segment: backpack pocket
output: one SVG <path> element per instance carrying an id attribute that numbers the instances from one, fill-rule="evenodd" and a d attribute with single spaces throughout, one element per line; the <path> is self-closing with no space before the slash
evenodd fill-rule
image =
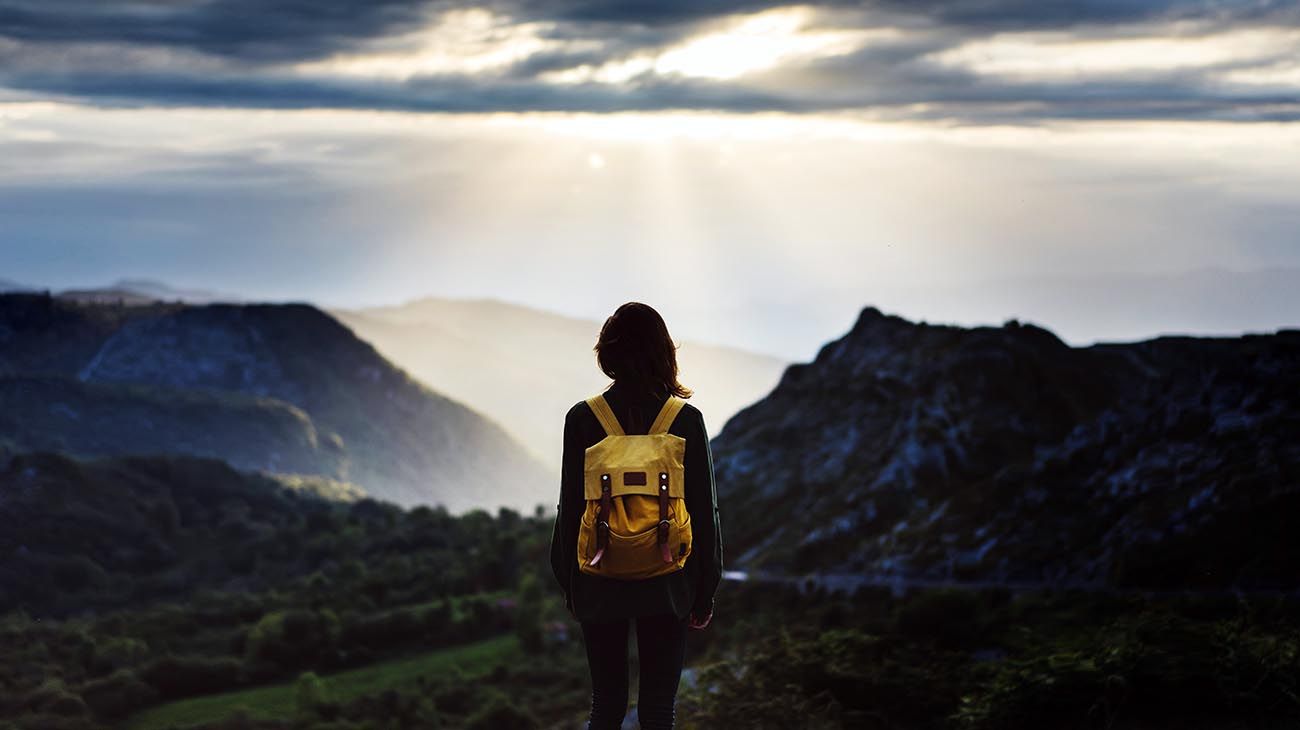
<path id="1" fill-rule="evenodd" d="M 657 522 L 650 528 L 631 533 L 620 530 L 627 527 L 616 519 L 611 520 L 609 544 L 597 568 L 590 567 L 589 562 L 595 552 L 595 518 L 593 510 L 584 511 L 578 535 L 578 556 L 581 572 L 618 579 L 633 580 L 649 578 L 680 570 L 691 553 L 691 529 L 690 516 L 682 504 L 669 522 L 668 545 L 673 562 L 664 562 L 658 542 Z"/>

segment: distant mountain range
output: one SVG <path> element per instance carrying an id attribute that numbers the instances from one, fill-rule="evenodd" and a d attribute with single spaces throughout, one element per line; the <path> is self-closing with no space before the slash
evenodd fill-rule
<path id="1" fill-rule="evenodd" d="M 63 299 L 91 303 L 119 304 L 132 306 L 145 305 L 157 302 L 180 302 L 192 304 L 201 304 L 219 302 L 237 302 L 242 300 L 236 296 L 203 289 L 185 288 L 176 288 L 162 282 L 148 279 L 122 279 L 105 287 L 73 288 L 52 292 L 53 296 Z M 41 289 L 0 278 L 0 293 L 35 293 Z"/>
<path id="2" fill-rule="evenodd" d="M 709 421 L 718 425 L 713 449 L 729 566 L 788 574 L 845 573 L 890 579 L 1220 589 L 1245 587 L 1295 589 L 1300 569 L 1300 534 L 1289 523 L 1300 510 L 1300 330 L 1220 338 L 1177 337 L 1071 348 L 1046 329 L 1012 320 L 998 328 L 917 324 L 868 307 L 846 335 L 822 347 L 812 362 L 790 365 L 745 351 L 682 343 L 682 375 Z M 344 324 L 306 305 L 95 304 L 96 299 L 9 294 L 0 304 L 0 452 L 51 450 L 87 457 L 154 451 L 222 458 L 239 468 L 314 475 L 357 483 L 376 496 L 406 505 L 439 501 L 456 510 L 474 506 L 551 504 L 564 408 L 605 385 L 591 352 L 600 324 L 494 301 L 428 299 L 397 307 L 334 313 Z M 381 356 L 380 351 L 455 401 L 417 383 Z M 522 435 L 531 455 L 505 431 Z"/>
<path id="3" fill-rule="evenodd" d="M 398 306 L 330 312 L 364 340 L 374 345 L 383 356 L 437 392 L 465 404 L 505 427 L 535 458 L 552 470 L 558 470 L 562 440 L 563 415 L 574 402 L 600 391 L 610 382 L 597 367 L 592 349 L 602 323 L 491 299 L 454 299 L 430 297 Z M 706 422 L 719 429 L 735 412 L 770 391 L 787 363 L 779 358 L 730 347 L 681 340 L 679 355 L 682 382 L 696 391 L 691 400 L 705 414 Z M 124 279 L 102 288 L 70 289 L 52 293 L 58 300 L 135 307 L 174 303 L 197 304 L 241 301 L 235 296 L 202 289 L 179 288 L 148 279 Z"/>
<path id="4" fill-rule="evenodd" d="M 147 304 L 120 306 L 35 294 L 0 295 L 0 446 L 10 451 L 55 450 L 82 457 L 146 453 L 175 453 L 221 458 L 239 468 L 322 475 L 355 483 L 372 495 L 404 505 L 438 502 L 453 510 L 504 505 L 526 510 L 553 501 L 555 487 L 544 468 L 500 427 L 469 408 L 414 381 L 328 315 L 308 305 L 221 305 Z"/>
<path id="5" fill-rule="evenodd" d="M 1265 587 L 1295 590 L 1300 572 L 1300 533 L 1292 524 L 1300 509 L 1300 330 L 1232 338 L 1165 337 L 1142 342 L 1071 348 L 1045 329 L 1020 323 L 970 329 L 915 324 L 867 307 L 847 335 L 824 346 L 812 362 L 790 366 L 770 395 L 735 415 L 713 442 L 723 528 L 733 566 L 794 573 L 817 571 L 928 579 L 1185 588 Z"/>
<path id="6" fill-rule="evenodd" d="M 496 420 L 554 468 L 558 468 L 562 444 L 563 415 L 574 402 L 599 392 L 610 382 L 598 368 L 593 350 L 602 322 L 568 317 L 502 301 L 426 298 L 402 306 L 355 310 L 336 310 L 332 313 L 385 355 L 417 377 Z M 678 355 L 682 382 L 697 392 L 690 400 L 705 414 L 706 423 L 718 430 L 735 412 L 771 391 L 786 363 L 778 358 L 733 348 L 681 341 Z"/>
<path id="7" fill-rule="evenodd" d="M 192 304 L 203 304 L 219 302 L 238 302 L 240 298 L 211 291 L 198 289 L 179 289 L 160 282 L 141 279 L 124 279 L 104 288 L 70 289 L 60 291 L 55 295 L 61 299 L 91 303 L 119 304 L 134 306 L 144 305 L 156 302 L 178 302 Z"/>

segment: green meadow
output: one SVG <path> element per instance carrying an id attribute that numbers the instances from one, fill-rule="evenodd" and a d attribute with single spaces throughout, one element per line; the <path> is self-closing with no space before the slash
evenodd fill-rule
<path id="1" fill-rule="evenodd" d="M 504 636 L 321 677 L 326 697 L 335 702 L 346 702 L 374 693 L 411 687 L 421 678 L 459 671 L 471 676 L 484 674 L 497 664 L 511 660 L 520 653 L 519 641 L 513 635 Z M 296 708 L 295 682 L 286 682 L 256 688 L 177 701 L 146 710 L 133 718 L 124 726 L 130 730 L 164 730 L 214 722 L 245 711 L 248 716 L 263 719 L 282 719 L 292 717 Z"/>

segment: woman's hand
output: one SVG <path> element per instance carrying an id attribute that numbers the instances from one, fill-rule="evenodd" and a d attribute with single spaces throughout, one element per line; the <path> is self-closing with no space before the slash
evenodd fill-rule
<path id="1" fill-rule="evenodd" d="M 700 616 L 696 611 L 692 610 L 689 616 L 688 627 L 692 629 L 701 630 L 705 628 L 710 624 L 713 614 L 712 605 L 705 616 Z"/>

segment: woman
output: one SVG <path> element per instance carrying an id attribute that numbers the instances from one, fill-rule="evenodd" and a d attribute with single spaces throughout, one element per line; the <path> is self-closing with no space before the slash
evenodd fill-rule
<path id="1" fill-rule="evenodd" d="M 630 622 L 635 621 L 640 671 L 638 713 L 643 730 L 673 728 L 675 698 L 684 659 L 686 629 L 704 629 L 712 619 L 714 593 L 722 575 L 722 549 L 710 447 L 701 412 L 690 404 L 684 405 L 667 431 L 685 439 L 684 474 L 685 503 L 693 528 L 692 552 L 681 570 L 642 580 L 617 580 L 577 570 L 577 534 L 584 507 L 583 482 L 584 452 L 606 434 L 585 400 L 570 407 L 565 420 L 560 498 L 551 547 L 552 569 L 564 592 L 567 607 L 581 625 L 592 680 L 592 703 L 588 726 L 590 730 L 621 728 L 628 702 L 628 639 Z M 622 305 L 605 321 L 594 348 L 600 368 L 614 382 L 602 393 L 626 434 L 644 434 L 670 395 L 688 399 L 692 392 L 677 381 L 676 348 L 660 315 L 650 306 L 634 302 Z"/>

